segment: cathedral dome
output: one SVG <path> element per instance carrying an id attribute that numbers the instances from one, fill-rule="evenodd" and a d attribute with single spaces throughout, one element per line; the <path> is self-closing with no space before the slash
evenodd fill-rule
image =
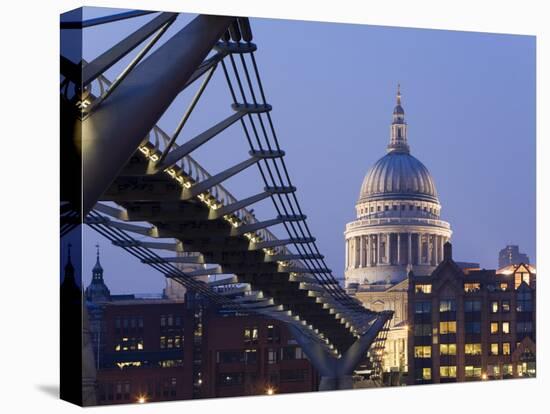
<path id="1" fill-rule="evenodd" d="M 359 199 L 360 202 L 367 201 L 374 201 L 384 199 L 406 199 L 439 203 L 436 189 L 434 181 L 429 171 L 418 159 L 406 152 L 395 151 L 391 151 L 376 162 L 366 175 L 362 184 Z"/>

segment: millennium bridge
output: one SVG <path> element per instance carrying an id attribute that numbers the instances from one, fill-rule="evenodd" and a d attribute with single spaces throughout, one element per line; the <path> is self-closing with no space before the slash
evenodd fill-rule
<path id="1" fill-rule="evenodd" d="M 285 162 L 285 153 L 271 114 L 273 110 L 266 95 L 255 54 L 257 49 L 249 19 L 239 17 L 199 15 L 166 40 L 166 32 L 178 18 L 178 13 L 157 13 L 151 20 L 92 60 L 75 62 L 73 57 L 61 56 L 61 151 L 61 235 L 65 235 L 77 226 L 86 224 L 141 261 L 223 308 L 256 313 L 285 322 L 321 377 L 320 390 L 352 388 L 351 374 L 368 354 L 374 359 L 381 353 L 392 312 L 372 312 L 345 292 L 327 266 L 301 208 Z M 220 135 L 233 124 L 239 125 L 250 151 L 241 155 L 243 161 L 212 175 L 192 157 L 194 152 Z M 227 116 L 194 137 L 183 139 L 181 134 L 216 71 L 221 71 L 227 85 Z M 177 97 L 193 84 L 196 89 L 175 130 L 169 134 L 158 126 L 158 121 Z M 251 168 L 257 169 L 256 192 L 245 198 L 234 197 L 223 182 Z M 92 19 L 62 22 L 61 30 L 84 29 L 130 19 L 153 12 L 130 11 Z M 254 204 L 267 199 L 272 201 L 272 215 L 258 220 L 252 210 Z M 109 80 L 104 73 L 131 53 L 135 56 L 113 81 Z M 271 230 L 275 225 L 284 228 L 285 238 L 277 238 Z M 197 264 L 196 271 L 183 272 L 181 264 Z M 209 275 L 224 275 L 210 282 Z M 86 379 L 86 363 L 81 374 Z"/>

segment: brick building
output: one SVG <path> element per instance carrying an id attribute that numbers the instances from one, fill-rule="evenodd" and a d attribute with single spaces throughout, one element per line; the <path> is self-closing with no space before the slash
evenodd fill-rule
<path id="1" fill-rule="evenodd" d="M 111 296 L 109 301 L 98 303 L 88 302 L 92 328 L 92 340 L 97 368 L 98 404 L 109 404 L 236 396 L 275 393 L 303 392 L 317 390 L 318 377 L 311 365 L 284 325 L 278 321 L 255 315 L 224 313 L 215 308 L 204 307 L 200 304 L 193 306 L 191 301 L 168 299 L 146 299 Z"/>
<path id="2" fill-rule="evenodd" d="M 417 275 L 409 273 L 408 307 L 409 323 L 408 340 L 409 384 L 436 383 L 535 376 L 536 372 L 535 360 L 536 312 L 536 271 L 534 267 L 524 264 L 512 265 L 500 270 L 473 270 L 461 269 L 452 259 L 452 248 L 449 242 L 444 245 L 444 259 L 430 275 Z"/>

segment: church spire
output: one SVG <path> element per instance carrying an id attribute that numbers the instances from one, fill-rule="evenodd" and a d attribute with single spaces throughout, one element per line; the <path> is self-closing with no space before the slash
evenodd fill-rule
<path id="1" fill-rule="evenodd" d="M 94 280 L 99 280 L 103 281 L 103 269 L 100 262 L 100 255 L 99 244 L 96 244 L 95 246 L 97 250 L 96 253 L 96 263 L 92 271 Z"/>
<path id="2" fill-rule="evenodd" d="M 404 118 L 404 110 L 401 104 L 401 95 L 400 86 L 399 82 L 397 86 L 396 105 L 393 111 L 391 129 L 390 138 L 390 142 L 388 146 L 388 152 L 409 152 L 409 146 L 407 140 L 407 125 Z"/>

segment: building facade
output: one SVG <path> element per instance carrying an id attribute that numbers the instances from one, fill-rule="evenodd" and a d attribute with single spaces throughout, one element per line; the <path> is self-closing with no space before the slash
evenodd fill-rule
<path id="1" fill-rule="evenodd" d="M 409 275 L 408 305 L 409 323 L 408 335 L 409 384 L 437 383 L 536 376 L 536 348 L 535 344 L 536 330 L 536 269 L 525 264 L 513 265 L 501 270 L 463 270 L 452 260 L 452 246 L 447 242 L 444 251 L 444 260 L 431 275 L 419 275 L 412 271 Z"/>
<path id="2" fill-rule="evenodd" d="M 345 284 L 348 292 L 354 294 L 368 307 L 374 310 L 394 310 L 394 316 L 387 339 L 383 363 L 384 371 L 407 372 L 407 297 L 408 287 L 407 274 L 411 268 L 422 274 L 431 274 L 443 257 L 443 246 L 450 238 L 452 233 L 449 223 L 440 219 L 441 209 L 434 180 L 426 167 L 411 154 L 404 110 L 401 104 L 401 95 L 398 87 L 396 106 L 393 111 L 387 154 L 378 160 L 364 178 L 356 206 L 356 219 L 345 226 Z"/>

